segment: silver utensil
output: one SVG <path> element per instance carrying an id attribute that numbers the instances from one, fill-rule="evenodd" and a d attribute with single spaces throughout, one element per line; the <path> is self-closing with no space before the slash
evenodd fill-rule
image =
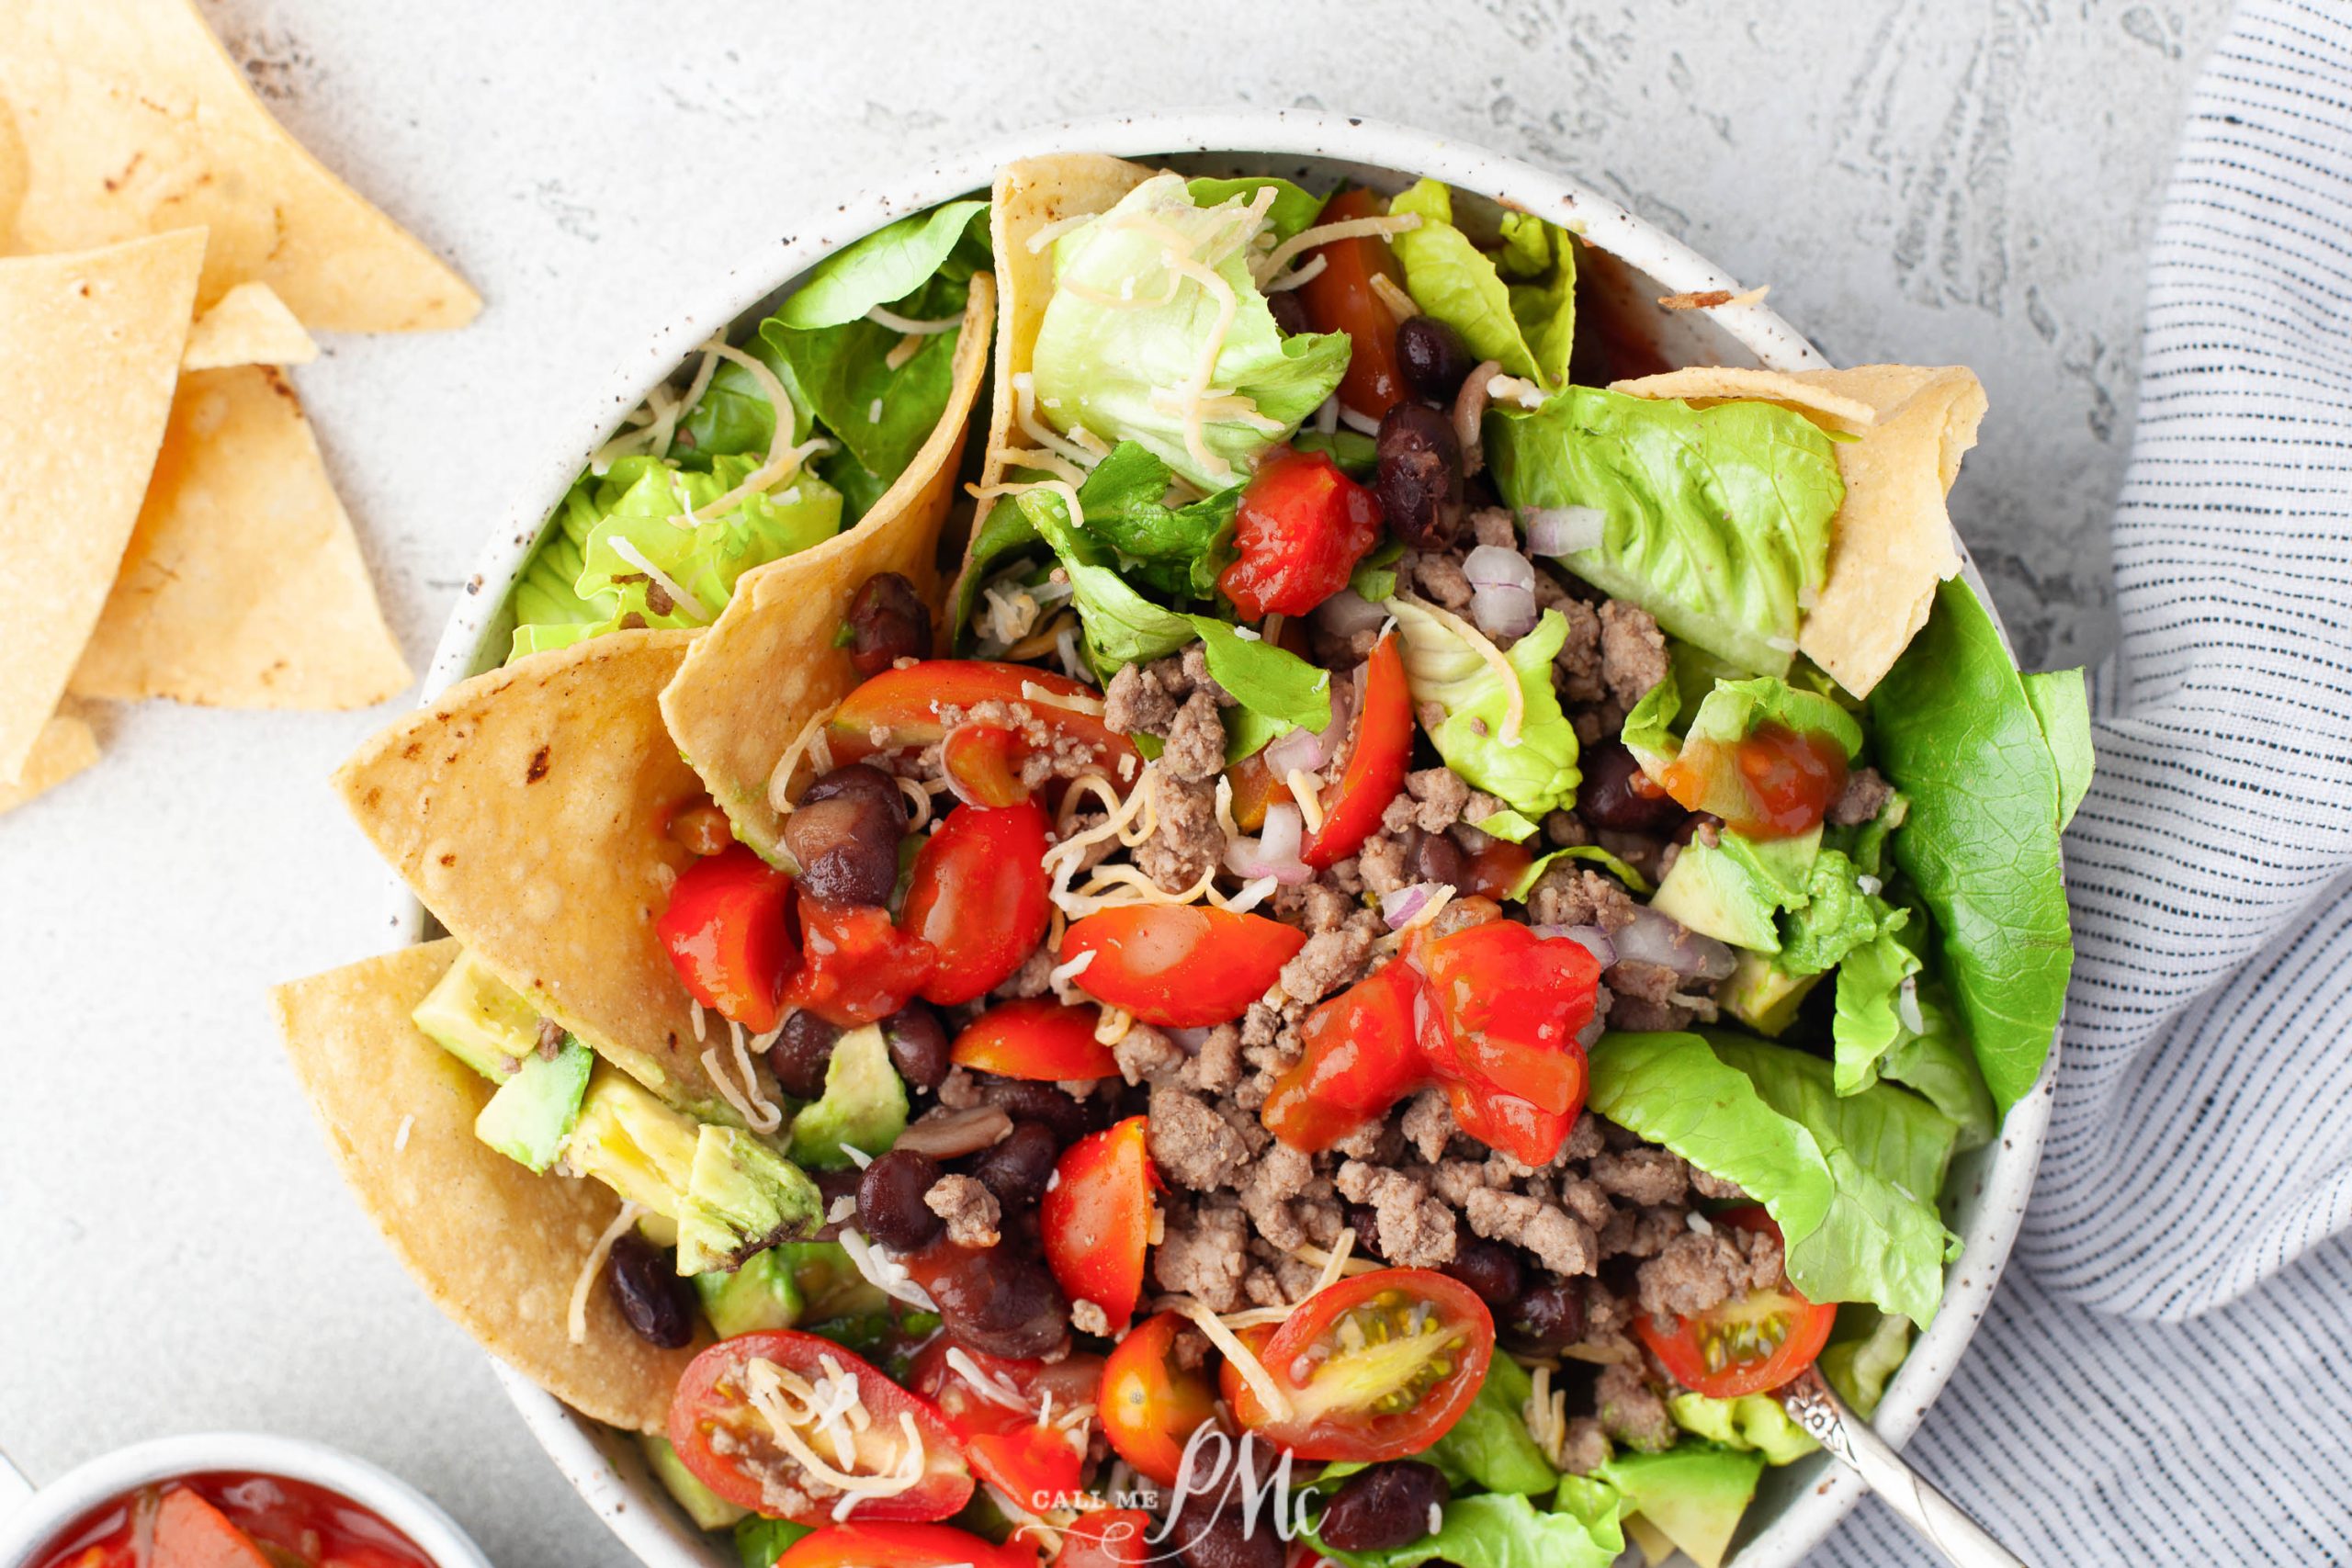
<path id="1" fill-rule="evenodd" d="M 1777 1393 L 1792 1418 L 1849 1468 L 1932 1547 L 1957 1568 L 2026 1568 L 2025 1564 L 1953 1502 L 1930 1484 L 1866 1423 L 1847 1409 L 1815 1371 L 1810 1370 Z"/>

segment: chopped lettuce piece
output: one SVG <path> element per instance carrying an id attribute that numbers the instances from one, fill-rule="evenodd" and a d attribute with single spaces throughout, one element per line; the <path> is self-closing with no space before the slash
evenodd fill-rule
<path id="1" fill-rule="evenodd" d="M 2022 680 L 2027 698 L 2041 728 L 2059 776 L 2060 811 L 2058 826 L 2062 833 L 2072 819 L 2088 788 L 2096 762 L 2090 736 L 2084 671 L 2077 668 L 2023 675 Z"/>
<path id="2" fill-rule="evenodd" d="M 937 425 L 952 391 L 953 367 L 960 333 L 953 330 L 922 336 L 910 356 L 891 364 L 903 334 L 863 315 L 840 325 L 803 331 L 772 316 L 762 325 L 760 336 L 783 362 L 789 395 L 808 404 L 822 425 L 868 472 L 886 484 L 897 479 Z M 940 275 L 896 305 L 898 313 L 915 320 L 938 321 L 961 315 L 968 291 L 967 283 Z"/>
<path id="3" fill-rule="evenodd" d="M 1267 211 L 1265 231 L 1277 245 L 1313 225 L 1324 201 L 1290 181 L 1273 176 L 1242 176 L 1230 178 L 1194 177 L 1187 182 L 1188 192 L 1196 206 L 1206 210 L 1238 197 L 1247 204 L 1262 188 L 1272 187 L 1276 194 Z"/>
<path id="4" fill-rule="evenodd" d="M 1598 845 L 1566 846 L 1536 858 L 1515 881 L 1508 896 L 1514 901 L 1524 902 L 1546 872 L 1556 861 L 1586 861 L 1609 873 L 1636 895 L 1648 896 L 1653 890 L 1640 872 L 1614 853 Z"/>
<path id="5" fill-rule="evenodd" d="M 1791 1418 L 1778 1399 L 1769 1394 L 1754 1394 L 1725 1400 L 1687 1392 L 1674 1395 L 1667 1401 L 1671 1417 L 1685 1431 L 1724 1447 L 1760 1452 L 1770 1465 L 1781 1467 L 1818 1450 L 1821 1445 Z"/>
<path id="6" fill-rule="evenodd" d="M 1905 958 L 1890 961 L 1877 942 L 1850 955 L 1839 968 L 1835 1018 L 1836 1080 L 1840 1094 L 1859 1092 L 1882 1077 L 1902 1084 L 1921 1096 L 1959 1126 L 1958 1148 L 1973 1148 L 1988 1142 L 1999 1124 L 1990 1092 L 1960 1030 L 1942 981 L 1920 964 L 1921 933 L 1909 924 L 1883 940 L 1896 945 Z"/>
<path id="7" fill-rule="evenodd" d="M 1238 485 L 1209 497 L 1173 508 L 1165 503 L 1172 472 L 1159 457 L 1135 442 L 1123 442 L 1102 459 L 1078 489 L 1084 532 L 1111 549 L 1123 575 L 1167 599 L 1211 599 L 1216 592 L 1218 577 L 1233 558 L 1231 541 L 1241 490 Z"/>
<path id="8" fill-rule="evenodd" d="M 802 1538 L 813 1532 L 813 1528 L 788 1520 L 753 1515 L 735 1525 L 734 1537 L 741 1568 L 771 1568 L 787 1549 Z"/>
<path id="9" fill-rule="evenodd" d="M 1422 310 L 1455 330 L 1476 359 L 1493 359 L 1509 374 L 1535 381 L 1548 389 L 1565 385 L 1573 337 L 1575 261 L 1568 234 L 1527 214 L 1505 214 L 1499 259 L 1480 250 L 1453 222 L 1452 194 L 1442 182 L 1425 178 L 1391 199 L 1390 212 L 1418 215 L 1419 226 L 1391 236 L 1391 246 L 1405 275 L 1407 290 Z"/>
<path id="10" fill-rule="evenodd" d="M 1341 427 L 1327 434 L 1318 430 L 1301 430 L 1289 444 L 1295 451 L 1317 453 L 1329 457 L 1346 475 L 1361 481 L 1367 479 L 1377 467 L 1377 450 L 1374 437 L 1347 427 Z"/>
<path id="11" fill-rule="evenodd" d="M 1164 173 L 1142 183 L 1109 209 L 1055 243 L 1056 280 L 1035 338 L 1031 374 L 1042 416 L 1064 431 L 1082 426 L 1109 443 L 1134 439 L 1204 491 L 1216 491 L 1240 479 L 1259 455 L 1285 438 L 1335 390 L 1349 360 L 1349 340 L 1340 333 L 1283 336 L 1250 272 L 1250 251 L 1230 209 L 1201 209 L 1179 175 Z M 1188 387 L 1217 397 L 1199 400 L 1186 396 Z"/>
<path id="12" fill-rule="evenodd" d="M 1589 1054 L 1591 1109 L 1740 1187 L 1766 1206 L 1783 1233 L 1791 1280 L 1815 1302 L 1868 1301 L 1927 1325 L 1940 1300 L 1944 1258 L 1955 1247 L 1933 1204 L 1956 1129 L 1924 1101 L 1886 1086 L 1841 1100 L 1829 1083 L 1827 1063 L 1763 1042 L 1690 1033 L 1605 1034 Z"/>
<path id="13" fill-rule="evenodd" d="M 1833 1029 L 1835 1085 L 1839 1094 L 1857 1094 L 1879 1079 L 1881 1061 L 1906 1032 L 1899 1013 L 1905 984 L 1912 986 L 1915 998 L 1921 960 L 1892 928 L 1880 932 L 1845 955 L 1838 972 Z"/>
<path id="14" fill-rule="evenodd" d="M 1606 518 L 1602 544 L 1562 558 L 1563 564 L 1613 596 L 1648 610 L 1665 629 L 1751 672 L 1783 674 L 1795 654 L 1802 604 L 1825 581 L 1830 526 L 1844 492 L 1828 437 L 1802 416 L 1763 402 L 1732 402 L 1700 411 L 1688 404 L 1572 386 L 1532 412 L 1503 409 L 1487 423 L 1489 459 L 1504 501 L 1513 507 L 1591 506 Z"/>
<path id="15" fill-rule="evenodd" d="M 774 317 L 786 327 L 804 331 L 839 326 L 859 320 L 874 308 L 905 299 L 938 273 L 960 244 L 973 247 L 981 265 L 986 265 L 986 198 L 953 201 L 897 220 L 852 243 L 817 265 Z"/>
<path id="16" fill-rule="evenodd" d="M 1403 640 L 1403 661 L 1414 703 L 1436 703 L 1446 714 L 1430 737 L 1445 761 L 1475 787 L 1494 795 L 1531 819 L 1572 804 L 1579 778 L 1577 734 L 1560 707 L 1552 680 L 1552 660 L 1566 641 L 1566 621 L 1556 610 L 1545 610 L 1535 629 L 1501 655 L 1512 674 L 1508 680 L 1480 650 L 1484 640 L 1457 618 L 1411 597 L 1398 596 L 1388 602 Z M 1505 721 L 1511 699 L 1511 679 L 1516 681 L 1523 710 L 1517 736 L 1506 740 Z"/>
<path id="17" fill-rule="evenodd" d="M 1443 1506 L 1441 1529 L 1407 1545 L 1380 1551 L 1354 1552 L 1333 1550 L 1310 1532 L 1308 1539 L 1323 1557 L 1346 1568 L 1414 1568 L 1436 1559 L 1461 1568 L 1607 1568 L 1623 1546 L 1612 1514 L 1589 1522 L 1575 1512 L 1541 1510 L 1521 1495 L 1494 1493 L 1458 1497 Z"/>
<path id="18" fill-rule="evenodd" d="M 1838 745 L 1849 762 L 1859 757 L 1864 740 L 1861 727 L 1841 705 L 1826 697 L 1791 686 L 1775 676 L 1762 676 L 1742 681 L 1719 681 L 1708 691 L 1679 738 L 1671 728 L 1682 706 L 1678 682 L 1661 681 L 1628 715 L 1621 738 L 1651 777 L 1663 783 L 1667 770 L 1679 761 L 1685 763 L 1678 788 L 1691 794 L 1694 773 L 1698 798 L 1692 807 L 1736 820 L 1750 814 L 1750 793 L 1733 748 L 1767 725 L 1777 725 L 1805 737 L 1821 737 Z"/>
<path id="19" fill-rule="evenodd" d="M 1862 891 L 1859 870 L 1846 855 L 1835 850 L 1822 850 L 1813 861 L 1804 897 L 1781 919 L 1776 964 L 1785 973 L 1797 977 L 1824 973 L 1856 950 L 1905 925 L 1909 911 L 1891 907 L 1883 898 Z"/>
<path id="20" fill-rule="evenodd" d="M 1865 1420 L 1872 1416 L 1883 1400 L 1887 1384 L 1899 1369 L 1908 1350 L 1913 1327 L 1905 1318 L 1883 1314 L 1863 1303 L 1841 1306 L 1831 1337 L 1817 1359 L 1817 1368 L 1835 1391 Z"/>
<path id="21" fill-rule="evenodd" d="M 1514 843 L 1523 843 L 1540 830 L 1540 825 L 1520 813 L 1507 807 L 1466 824 L 1490 836 Z"/>
<path id="22" fill-rule="evenodd" d="M 1508 1355 L 1497 1352 L 1472 1404 L 1446 1434 L 1418 1457 L 1440 1469 L 1457 1488 L 1468 1482 L 1492 1493 L 1543 1494 L 1555 1490 L 1559 1475 L 1544 1456 L 1527 1427 L 1524 1407 L 1533 1390 L 1530 1374 Z"/>

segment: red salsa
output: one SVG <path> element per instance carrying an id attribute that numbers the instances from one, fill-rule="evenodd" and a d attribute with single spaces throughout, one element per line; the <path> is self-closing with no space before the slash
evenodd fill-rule
<path id="1" fill-rule="evenodd" d="M 1845 786 L 1849 768 L 1843 749 L 1834 738 L 1822 734 L 1803 734 L 1778 723 L 1766 723 L 1730 748 L 1694 739 L 1665 771 L 1663 781 L 1668 793 L 1687 807 L 1709 799 L 1709 780 L 1724 764 L 1726 749 L 1744 789 L 1747 806 L 1744 812 L 1724 814 L 1727 826 L 1753 839 L 1786 837 L 1808 831 L 1820 823 Z"/>
<path id="2" fill-rule="evenodd" d="M 366 1507 L 336 1493 L 298 1480 L 243 1471 L 197 1473 L 143 1486 L 96 1508 L 67 1527 L 30 1568 L 434 1568 L 431 1559 L 405 1535 Z"/>

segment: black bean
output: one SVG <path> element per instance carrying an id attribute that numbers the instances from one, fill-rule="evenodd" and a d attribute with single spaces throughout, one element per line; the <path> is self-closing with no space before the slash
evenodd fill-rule
<path id="1" fill-rule="evenodd" d="M 1463 453 L 1449 417 L 1410 399 L 1394 405 L 1382 419 L 1377 438 L 1378 466 L 1375 487 L 1387 527 L 1404 544 L 1417 549 L 1439 549 L 1453 542 L 1464 513 Z"/>
<path id="2" fill-rule="evenodd" d="M 854 1168 L 812 1174 L 822 1201 L 821 1213 L 830 1217 L 839 1200 L 845 1197 L 854 1203 L 864 1173 Z M 828 1241 L 838 1239 L 840 1225 L 828 1219 L 814 1239 Z"/>
<path id="3" fill-rule="evenodd" d="M 1050 1126 L 1036 1121 L 1017 1121 L 1010 1135 L 978 1156 L 971 1172 L 1006 1209 L 1023 1209 L 1039 1202 L 1055 1168 L 1060 1145 Z"/>
<path id="4" fill-rule="evenodd" d="M 858 1186 L 858 1227 L 874 1240 L 899 1252 L 917 1251 L 935 1240 L 944 1228 L 944 1222 L 928 1207 L 924 1198 L 942 1173 L 937 1163 L 924 1155 L 895 1149 L 875 1159 L 866 1168 Z"/>
<path id="5" fill-rule="evenodd" d="M 913 1089 L 933 1090 L 944 1080 L 951 1065 L 949 1037 L 936 1011 L 928 1004 L 917 1000 L 882 1021 L 881 1026 L 891 1060 L 898 1072 Z"/>
<path id="6" fill-rule="evenodd" d="M 1348 1478 L 1332 1498 L 1317 1532 L 1325 1544 L 1343 1551 L 1379 1551 L 1407 1545 L 1430 1533 L 1431 1506 L 1442 1508 L 1451 1498 L 1450 1487 L 1439 1471 L 1426 1463 L 1408 1461 L 1379 1464 Z"/>
<path id="7" fill-rule="evenodd" d="M 691 1288 L 676 1272 L 673 1255 L 667 1249 L 656 1247 L 634 1231 L 625 1233 L 614 1243 L 608 1258 L 607 1276 L 615 1304 L 628 1325 L 641 1339 L 660 1348 L 679 1348 L 688 1344 L 695 1335 Z"/>
<path id="8" fill-rule="evenodd" d="M 800 868 L 799 882 L 803 891 L 830 903 L 876 906 L 886 904 L 898 881 L 899 840 L 906 829 L 906 804 L 895 783 L 878 770 L 860 762 L 833 770 L 812 784 L 784 826 L 784 844 Z"/>
<path id="9" fill-rule="evenodd" d="M 1452 327 L 1427 315 L 1415 315 L 1398 325 L 1396 342 L 1399 365 L 1405 380 L 1417 395 L 1450 407 L 1476 360 Z"/>
<path id="10" fill-rule="evenodd" d="M 1356 1238 L 1353 1249 L 1372 1258 L 1385 1260 L 1385 1254 L 1380 1250 L 1377 1214 L 1375 1210 L 1368 1204 L 1350 1204 L 1347 1211 L 1349 1225 L 1355 1231 Z"/>
<path id="11" fill-rule="evenodd" d="M 1260 1511 L 1253 1529 L 1243 1512 L 1230 1505 L 1216 1506 L 1218 1500 L 1186 1495 L 1168 1539 L 1183 1568 L 1283 1568 L 1286 1552 L 1273 1520 L 1266 1510 Z"/>
<path id="12" fill-rule="evenodd" d="M 1538 1285 L 1523 1293 L 1503 1316 L 1504 1337 L 1523 1348 L 1539 1351 L 1556 1351 L 1585 1338 L 1586 1316 L 1582 1289 L 1577 1282 L 1554 1280 Z"/>
<path id="13" fill-rule="evenodd" d="M 1305 305 L 1295 290 L 1282 290 L 1267 296 L 1267 302 L 1277 329 L 1285 336 L 1311 333 L 1313 327 Z"/>
<path id="14" fill-rule="evenodd" d="M 824 1091 L 826 1074 L 841 1029 L 806 1010 L 798 1010 L 788 1015 L 767 1055 L 768 1066 L 786 1093 L 807 1100 L 820 1098 Z"/>
<path id="15" fill-rule="evenodd" d="M 1418 881 L 1447 885 L 1461 890 L 1466 884 L 1468 862 L 1461 850 L 1445 833 L 1425 833 L 1416 829 L 1416 839 L 1410 857 L 1414 876 Z"/>
<path id="16" fill-rule="evenodd" d="M 1102 1126 L 1097 1109 L 1101 1102 L 1091 1098 L 1081 1102 L 1047 1082 L 982 1076 L 976 1086 L 982 1102 L 998 1105 L 1015 1120 L 1045 1122 L 1061 1145 L 1066 1146 Z"/>
<path id="17" fill-rule="evenodd" d="M 1442 1271 L 1467 1286 L 1491 1307 L 1505 1308 L 1521 1296 L 1524 1282 L 1524 1270 L 1515 1251 L 1508 1246 L 1465 1234 L 1458 1237 L 1454 1258 L 1442 1266 Z"/>
<path id="18" fill-rule="evenodd" d="M 1662 793 L 1647 793 L 1647 780 L 1629 750 L 1618 739 L 1609 738 L 1585 749 L 1580 761 L 1582 778 L 1577 800 L 1577 813 L 1593 826 L 1616 831 L 1661 833 L 1678 825 L 1685 815 L 1683 807 Z"/>
<path id="19" fill-rule="evenodd" d="M 931 614 L 909 579 L 896 572 L 881 572 L 868 578 L 854 596 L 847 617 L 852 636 L 850 653 L 853 664 L 860 674 L 872 675 L 889 669 L 899 658 L 928 659 L 933 651 L 933 629 Z"/>
<path id="20" fill-rule="evenodd" d="M 969 1350 L 1019 1359 L 1041 1356 L 1065 1343 L 1068 1332 L 1068 1307 L 1050 1272 L 1038 1258 L 1003 1246 L 985 1250 L 956 1249 L 960 1255 L 952 1267 L 933 1275 L 929 1287 L 949 1337 Z"/>
<path id="21" fill-rule="evenodd" d="M 1723 819 L 1709 813 L 1693 811 L 1669 835 L 1670 841 L 1677 844 L 1688 844 L 1695 838 L 1702 828 L 1711 825 L 1720 829 L 1723 825 Z"/>

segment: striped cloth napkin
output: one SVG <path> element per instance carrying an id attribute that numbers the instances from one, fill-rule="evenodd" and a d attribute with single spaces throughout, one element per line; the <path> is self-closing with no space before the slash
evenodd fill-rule
<path id="1" fill-rule="evenodd" d="M 2093 698 L 2099 773 L 2065 840 L 2079 960 L 2069 998 L 2051 1137 L 2015 1259 L 1967 1358 L 1909 1450 L 1915 1463 L 2035 1564 L 2352 1563 L 2352 0 L 2245 0 L 2201 81 L 2154 245 L 2138 434 L 2113 530 L 2121 649 Z M 1930 1561 L 1890 1513 L 1871 1503 L 1831 1540 L 1821 1560 L 1855 1568 Z"/>

